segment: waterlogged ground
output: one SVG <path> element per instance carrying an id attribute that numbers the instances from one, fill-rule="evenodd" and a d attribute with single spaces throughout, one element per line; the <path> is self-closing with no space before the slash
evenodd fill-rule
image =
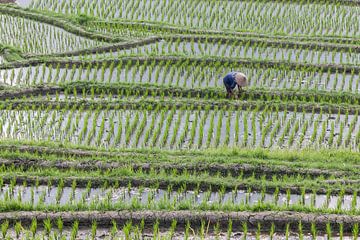
<path id="1" fill-rule="evenodd" d="M 99 1 L 95 0 L 87 1 L 85 5 L 81 0 L 40 0 L 32 3 L 32 7 L 39 9 L 50 10 L 65 13 L 83 13 L 96 16 L 105 19 L 114 19 L 119 18 L 133 20 L 142 20 L 164 22 L 181 26 L 201 28 L 243 30 L 274 34 L 280 32 L 286 34 L 332 35 L 357 36 L 359 31 L 359 23 L 356 17 L 360 15 L 360 8 L 352 6 L 329 4 L 314 4 L 310 3 L 302 4 L 290 2 L 250 2 L 246 1 L 242 2 L 234 1 L 208 2 L 196 2 L 189 0 L 177 2 L 162 0 L 154 2 L 150 1 L 117 1 L 105 0 Z M 132 11 L 133 7 L 135 9 L 142 9 L 142 11 Z M 242 9 L 242 13 L 238 14 L 238 9 Z"/>
<path id="2" fill-rule="evenodd" d="M 96 41 L 84 38 L 68 32 L 60 28 L 47 24 L 23 18 L 2 14 L 0 14 L 0 43 L 8 45 L 21 49 L 23 53 L 30 53 L 45 54 L 65 52 L 70 51 L 83 49 L 100 45 L 101 43 Z"/>
<path id="3" fill-rule="evenodd" d="M 161 111 L 135 110 L 86 110 L 82 111 L 76 110 L 50 110 L 46 111 L 28 110 L 0 110 L 0 117 L 0 139 L 41 140 L 68 142 L 93 146 L 134 148 L 139 147 L 156 147 L 168 149 L 192 149 L 225 146 L 257 146 L 279 148 L 320 148 L 339 147 L 356 148 L 359 136 L 360 123 L 357 116 L 340 114 L 280 112 L 262 111 L 258 112 L 250 111 L 213 111 L 183 110 Z"/>
<path id="4" fill-rule="evenodd" d="M 177 231 L 173 232 L 163 228 L 160 228 L 158 233 L 154 234 L 153 229 L 144 229 L 143 233 L 131 233 L 131 238 L 136 239 L 136 237 L 140 237 L 140 239 L 147 240 L 159 239 L 174 240 L 184 240 L 187 236 L 189 240 L 199 240 L 203 239 L 212 240 L 233 240 L 244 239 L 245 235 L 247 240 L 255 240 L 262 239 L 260 240 L 270 239 L 270 234 L 262 232 L 258 234 L 255 232 L 247 232 L 246 235 L 242 232 L 232 232 L 229 237 L 228 233 L 224 232 L 221 232 L 217 234 L 213 231 L 214 226 L 210 223 L 208 232 L 202 233 L 197 230 L 191 229 L 186 237 L 185 233 Z M 112 236 L 112 229 L 103 228 L 101 227 L 97 228 L 96 233 L 92 233 L 91 228 L 81 227 L 79 228 L 76 239 L 81 240 L 93 239 L 98 240 L 125 239 L 126 236 L 120 225 L 117 231 L 114 231 Z M 66 227 L 63 229 L 62 234 L 55 228 L 49 233 L 50 237 L 57 237 L 62 236 L 66 239 L 70 239 L 73 233 L 72 228 Z M 289 232 L 288 237 L 283 233 L 274 233 L 271 239 L 277 240 L 294 240 L 299 239 L 299 234 L 295 232 Z M 321 240 L 325 240 L 329 239 L 327 235 L 318 234 L 315 239 L 310 233 L 304 233 L 302 237 L 305 240 L 313 240 L 317 239 Z M 20 234 L 19 239 L 25 239 L 33 237 L 31 230 L 24 231 Z M 40 239 L 46 239 L 48 236 L 44 230 L 40 228 L 35 235 Z M 344 236 L 341 238 L 334 234 L 330 239 L 339 240 L 341 239 L 346 240 L 352 240 L 353 236 Z M 16 239 L 16 233 L 14 229 L 9 229 L 7 235 L 12 239 Z"/>
<path id="5" fill-rule="evenodd" d="M 22 7 L 29 7 L 30 3 L 31 5 L 32 0 L 16 0 L 16 4 L 20 5 Z"/>
<path id="6" fill-rule="evenodd" d="M 89 205 L 95 206 L 101 203 L 113 205 L 122 204 L 132 204 L 136 203 L 145 206 L 149 205 L 159 206 L 177 202 L 174 206 L 181 206 L 190 202 L 192 206 L 197 207 L 204 204 L 217 206 L 232 205 L 243 205 L 254 206 L 260 203 L 269 204 L 274 204 L 278 206 L 284 206 L 302 205 L 307 207 L 344 210 L 350 210 L 360 208 L 360 197 L 353 198 L 353 195 L 345 195 L 341 197 L 337 195 L 309 194 L 305 194 L 303 198 L 300 194 L 291 194 L 279 193 L 276 197 L 274 194 L 262 193 L 254 191 L 249 192 L 244 190 L 220 192 L 201 191 L 197 192 L 191 191 L 168 191 L 159 189 L 143 188 L 89 188 L 73 187 L 38 186 L 28 187 L 16 185 L 5 185 L 1 188 L 0 195 L 0 201 L 6 201 L 13 200 L 33 204 L 35 207 L 43 205 L 48 206 L 54 205 L 63 206 L 75 205 L 79 204 L 85 206 Z"/>
<path id="7" fill-rule="evenodd" d="M 171 55 L 198 56 L 218 56 L 234 58 L 248 58 L 262 60 L 288 61 L 297 63 L 302 62 L 310 62 L 314 64 L 355 64 L 360 63 L 360 54 L 355 52 L 355 53 L 318 50 L 292 49 L 273 47 L 266 47 L 246 46 L 246 44 L 238 43 L 232 44 L 192 42 L 188 41 L 171 42 L 163 41 L 129 49 L 89 55 L 75 57 L 75 59 L 94 59 L 115 58 L 124 55 L 152 55 L 157 54 L 162 55 L 166 54 Z"/>
<path id="8" fill-rule="evenodd" d="M 213 87 L 224 89 L 223 82 L 223 76 L 235 69 L 222 67 L 218 68 L 195 65 L 186 67 L 166 64 L 147 65 L 137 66 L 125 62 L 121 65 L 105 66 L 100 64 L 96 67 L 73 67 L 61 68 L 54 65 L 48 66 L 42 65 L 34 67 L 17 68 L 6 70 L 0 70 L 0 82 L 15 86 L 19 85 L 56 84 L 67 82 L 82 81 L 93 81 L 107 83 L 146 83 L 177 87 L 191 88 L 198 87 L 200 88 Z M 358 93 L 360 89 L 359 85 L 360 75 L 348 73 L 306 72 L 284 70 L 268 68 L 266 69 L 241 67 L 241 71 L 245 73 L 249 79 L 248 84 L 250 88 L 254 87 L 258 88 L 263 87 L 269 89 L 297 89 L 332 90 Z"/>

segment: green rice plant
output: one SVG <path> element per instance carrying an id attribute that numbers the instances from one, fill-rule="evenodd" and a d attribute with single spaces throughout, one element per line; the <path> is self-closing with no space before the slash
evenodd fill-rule
<path id="1" fill-rule="evenodd" d="M 248 227 L 246 222 L 243 222 L 242 225 L 242 229 L 243 235 L 242 239 L 246 240 L 247 239 Z"/>
<path id="2" fill-rule="evenodd" d="M 290 235 L 290 225 L 288 222 L 285 226 L 285 239 L 288 240 Z"/>
<path id="3" fill-rule="evenodd" d="M 78 233 L 79 223 L 78 221 L 74 221 L 71 232 L 71 239 L 74 240 L 76 239 Z"/>
<path id="4" fill-rule="evenodd" d="M 160 225 L 159 220 L 157 220 L 154 225 L 153 234 L 153 238 L 154 240 L 158 239 L 159 235 L 159 223 Z"/>
<path id="5" fill-rule="evenodd" d="M 260 240 L 261 238 L 261 224 L 259 223 L 257 223 L 256 239 L 256 240 Z"/>
<path id="6" fill-rule="evenodd" d="M 270 234 L 270 239 L 272 240 L 274 238 L 275 228 L 275 224 L 273 223 L 271 223 L 270 233 L 269 236 Z"/>
<path id="7" fill-rule="evenodd" d="M 1 225 L 2 236 L 4 240 L 6 237 L 9 226 L 9 221 L 7 220 L 5 220 Z"/>
<path id="8" fill-rule="evenodd" d="M 231 239 L 231 235 L 233 230 L 233 224 L 231 218 L 228 223 L 227 234 L 227 235 L 226 239 L 229 240 Z"/>
<path id="9" fill-rule="evenodd" d="M 328 223 L 326 225 L 326 235 L 328 240 L 332 239 L 332 232 L 331 225 L 332 224 Z"/>
<path id="10" fill-rule="evenodd" d="M 215 147 L 218 147 L 220 143 L 221 132 L 222 126 L 222 122 L 224 113 L 222 109 L 220 109 L 220 111 L 218 115 L 218 119 L 217 123 L 218 123 L 216 128 L 215 141 Z"/>
<path id="11" fill-rule="evenodd" d="M 343 223 L 339 223 L 339 239 L 342 240 L 343 240 L 344 236 L 344 230 Z"/>
<path id="12" fill-rule="evenodd" d="M 60 204 L 60 200 L 63 192 L 64 187 L 64 183 L 63 179 L 60 179 L 57 189 L 56 198 L 56 203 L 59 204 Z"/>
<path id="13" fill-rule="evenodd" d="M 14 225 L 15 234 L 17 239 L 19 238 L 22 231 L 23 231 L 23 226 L 22 228 L 21 222 L 16 222 L 15 227 Z"/>
<path id="14" fill-rule="evenodd" d="M 175 221 L 174 219 L 171 223 L 170 230 L 169 228 L 169 233 L 167 234 L 167 238 L 170 239 L 172 239 L 174 237 L 176 229 L 177 223 L 176 219 Z"/>
<path id="15" fill-rule="evenodd" d="M 94 240 L 96 238 L 97 228 L 97 222 L 95 220 L 92 222 L 91 231 L 91 239 Z"/>
<path id="16" fill-rule="evenodd" d="M 115 220 L 112 220 L 112 225 L 110 235 L 111 235 L 111 239 L 114 239 L 118 231 L 117 225 Z"/>
<path id="17" fill-rule="evenodd" d="M 311 235 L 313 239 L 317 239 L 317 233 L 316 224 L 315 223 L 311 223 Z"/>
<path id="18" fill-rule="evenodd" d="M 63 231 L 64 225 L 63 227 L 63 222 L 62 218 L 58 218 L 56 221 L 57 229 L 58 227 L 59 235 L 62 236 L 63 235 Z"/>
<path id="19" fill-rule="evenodd" d="M 37 230 L 37 219 L 34 218 L 34 220 L 33 218 L 31 224 L 30 229 L 31 234 L 32 232 L 32 237 L 35 238 Z"/>
<path id="20" fill-rule="evenodd" d="M 131 239 L 131 238 L 132 222 L 130 221 L 128 221 L 124 226 L 122 230 L 125 236 L 125 239 L 127 240 Z"/>
<path id="21" fill-rule="evenodd" d="M 354 223 L 352 230 L 353 235 L 353 239 L 356 240 L 358 239 L 359 231 L 359 227 L 358 223 Z"/>
<path id="22" fill-rule="evenodd" d="M 304 239 L 303 229 L 302 222 L 300 221 L 298 226 L 299 232 L 299 239 L 302 240 Z"/>
<path id="23" fill-rule="evenodd" d="M 339 193 L 336 205 L 336 209 L 339 210 L 341 209 L 345 193 L 345 190 L 342 188 Z"/>
<path id="24" fill-rule="evenodd" d="M 215 115 L 215 111 L 212 111 L 211 115 L 210 116 L 210 126 L 209 126 L 207 138 L 206 145 L 208 147 L 210 146 L 212 138 L 213 138 L 214 124 Z"/>
<path id="25" fill-rule="evenodd" d="M 353 194 L 351 204 L 351 212 L 355 212 L 356 211 L 357 203 L 357 191 L 354 191 Z"/>
<path id="26" fill-rule="evenodd" d="M 189 239 L 190 231 L 190 223 L 187 219 L 185 227 L 184 239 L 187 239 L 185 240 Z"/>
<path id="27" fill-rule="evenodd" d="M 43 223 L 44 228 L 46 236 L 49 238 L 51 232 L 52 226 L 51 220 L 48 218 L 44 220 Z"/>

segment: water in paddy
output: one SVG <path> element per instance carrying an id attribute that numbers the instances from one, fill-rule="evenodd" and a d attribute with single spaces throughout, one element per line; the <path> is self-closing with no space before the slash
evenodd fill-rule
<path id="1" fill-rule="evenodd" d="M 33 0 L 16 0 L 16 3 L 22 7 L 29 7 L 29 6 Z"/>
<path id="2" fill-rule="evenodd" d="M 113 232 L 114 236 L 111 236 L 113 229 L 109 228 L 98 227 L 96 233 L 93 235 L 91 228 L 80 225 L 76 239 L 81 240 L 86 240 L 90 239 L 99 240 L 125 239 L 125 233 L 121 225 L 117 226 L 117 231 Z M 206 240 L 238 240 L 244 238 L 244 233 L 235 231 L 231 233 L 229 238 L 226 230 L 221 231 L 217 236 L 213 231 L 214 225 L 212 222 L 209 226 L 209 230 L 206 234 Z M 185 236 L 184 229 L 178 229 L 173 233 L 167 228 L 159 227 L 158 239 L 163 239 L 182 240 L 186 238 Z M 295 232 L 289 232 L 288 239 L 283 230 L 282 232 L 277 232 L 273 235 L 272 239 L 277 240 L 295 240 L 299 239 L 299 233 Z M 249 231 L 246 235 L 246 240 L 255 240 L 262 239 L 260 240 L 270 239 L 270 234 L 262 231 L 258 237 L 256 232 Z M 145 228 L 143 233 L 139 235 L 141 240 L 153 240 L 154 236 L 153 229 L 149 228 Z M 195 231 L 190 231 L 188 239 L 191 240 L 201 240 L 203 239 L 198 229 L 193 226 L 190 227 Z M 29 239 L 33 236 L 26 226 L 22 226 L 25 227 L 20 234 L 19 239 Z M 47 239 L 47 235 L 40 225 L 43 223 L 38 223 L 39 228 L 35 236 L 38 239 Z M 72 233 L 72 229 L 69 227 L 64 227 L 62 235 L 66 239 L 71 239 Z M 50 232 L 50 239 L 56 239 L 56 236 L 59 236 L 59 231 L 55 225 Z M 16 239 L 16 235 L 15 230 L 12 228 L 8 230 L 7 235 L 11 239 Z M 314 240 L 310 233 L 303 232 L 303 240 Z M 318 234 L 315 239 L 324 240 L 328 240 L 328 235 Z M 133 230 L 131 233 L 131 239 L 137 239 L 134 228 L 138 227 L 137 225 L 133 225 Z M 339 240 L 341 239 L 336 232 L 333 232 L 330 239 Z M 353 240 L 353 236 L 343 236 L 342 240 Z"/>
<path id="3" fill-rule="evenodd" d="M 52 25 L 28 19 L 4 14 L 0 14 L 0 42 L 5 45 L 10 45 L 21 50 L 22 53 L 27 54 L 44 54 L 57 53 L 77 50 L 97 46 L 103 44 L 100 42 L 88 39 L 66 31 L 63 29 Z"/>
<path id="4" fill-rule="evenodd" d="M 51 83 L 57 84 L 59 83 L 79 81 L 93 81 L 105 83 L 133 83 L 137 84 L 144 83 L 177 87 L 190 88 L 199 87 L 197 88 L 214 87 L 224 89 L 223 82 L 223 77 L 234 69 L 222 67 L 218 68 L 198 66 L 175 66 L 171 65 L 139 66 L 128 66 L 126 62 L 121 66 L 104 66 L 100 65 L 96 68 L 94 67 L 79 67 L 57 68 L 57 66 L 47 66 L 41 65 L 34 67 L 29 67 L 4 70 L 0 70 L 0 82 L 13 86 L 20 85 L 31 85 Z M 360 89 L 359 83 L 360 79 L 360 75 L 347 73 L 329 73 L 307 72 L 280 70 L 268 68 L 259 69 L 243 67 L 239 66 L 239 69 L 247 75 L 249 79 L 249 87 L 273 89 L 298 89 L 331 90 L 358 93 Z"/>
<path id="5" fill-rule="evenodd" d="M 189 0 L 176 2 L 165 0 L 156 2 L 150 1 L 114 1 L 108 0 L 104 1 L 90 0 L 85 2 L 78 0 L 58 0 L 54 1 L 44 0 L 39 0 L 34 5 L 35 8 L 51 10 L 66 13 L 76 14 L 83 13 L 96 16 L 103 19 L 126 19 L 165 22 L 182 26 L 213 29 L 224 29 L 247 30 L 272 34 L 275 32 L 281 32 L 285 34 L 305 35 L 335 35 L 358 36 L 359 25 L 356 16 L 359 16 L 359 9 L 352 6 L 328 4 L 322 4 L 283 2 L 224 1 L 214 2 L 202 2 L 194 4 L 194 1 Z M 132 11 L 133 8 L 142 9 L 142 11 Z M 241 14 L 238 13 L 241 8 Z"/>
<path id="6" fill-rule="evenodd" d="M 0 110 L 0 139 L 41 140 L 68 142 L 93 146 L 135 148 L 140 147 L 156 147 L 168 149 L 172 148 L 181 149 L 193 149 L 223 146 L 238 146 L 281 147 L 300 148 L 355 147 L 360 124 L 357 117 L 353 115 L 306 113 L 262 111 L 257 112 L 249 111 L 193 111 L 185 110 L 163 111 L 131 110 L 109 110 L 89 111 L 67 110 L 63 111 L 51 110 L 47 111 L 39 110 Z"/>
<path id="7" fill-rule="evenodd" d="M 61 206 L 81 203 L 84 204 L 96 205 L 102 202 L 111 204 L 124 203 L 132 204 L 135 201 L 142 205 L 153 204 L 169 203 L 176 202 L 177 207 L 182 204 L 191 203 L 192 206 L 198 206 L 201 204 L 218 204 L 222 205 L 231 204 L 247 204 L 251 206 L 261 203 L 265 203 L 274 204 L 278 206 L 285 206 L 302 205 L 310 207 L 319 208 L 350 210 L 352 206 L 356 208 L 360 207 L 360 197 L 356 198 L 355 203 L 352 195 L 345 195 L 341 198 L 336 195 L 305 194 L 303 200 L 301 195 L 295 194 L 288 195 L 280 192 L 276 198 L 273 194 L 262 194 L 258 192 L 249 192 L 241 190 L 221 193 L 219 192 L 201 191 L 196 193 L 193 191 L 180 191 L 182 192 L 145 188 L 106 188 L 77 188 L 65 187 L 63 188 L 43 186 L 34 187 L 16 186 L 12 187 L 8 185 L 4 185 L 0 192 L 0 200 L 7 201 L 11 199 L 17 200 L 26 203 L 31 203 L 35 206 L 39 204 L 52 205 L 57 204 Z"/>
<path id="8" fill-rule="evenodd" d="M 188 42 L 185 41 L 176 43 L 177 42 L 172 42 L 160 41 L 160 42 L 148 44 L 144 46 L 135 47 L 130 49 L 121 50 L 96 54 L 74 57 L 76 59 L 92 59 L 115 58 L 124 55 L 128 55 L 171 54 L 181 54 L 185 56 L 219 56 L 235 58 L 249 58 L 261 60 L 269 60 L 299 62 L 304 62 L 320 64 L 355 64 L 360 63 L 360 53 L 355 53 L 321 50 L 316 50 L 296 49 L 276 47 L 259 47 L 251 45 L 247 46 L 241 43 L 233 44 L 214 43 Z"/>

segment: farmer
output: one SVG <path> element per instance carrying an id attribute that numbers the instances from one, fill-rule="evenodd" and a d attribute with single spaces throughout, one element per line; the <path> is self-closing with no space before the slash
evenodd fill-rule
<path id="1" fill-rule="evenodd" d="M 239 94 L 241 91 L 243 86 L 244 88 L 247 84 L 247 78 L 243 73 L 239 72 L 230 72 L 224 77 L 223 81 L 227 91 L 227 96 L 230 97 L 231 97 L 233 93 L 233 89 L 237 86 L 238 86 Z"/>

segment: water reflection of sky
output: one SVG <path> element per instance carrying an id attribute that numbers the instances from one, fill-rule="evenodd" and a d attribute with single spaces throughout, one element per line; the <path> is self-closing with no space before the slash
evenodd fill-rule
<path id="1" fill-rule="evenodd" d="M 22 7 L 28 7 L 32 1 L 33 0 L 16 0 L 16 3 Z"/>

